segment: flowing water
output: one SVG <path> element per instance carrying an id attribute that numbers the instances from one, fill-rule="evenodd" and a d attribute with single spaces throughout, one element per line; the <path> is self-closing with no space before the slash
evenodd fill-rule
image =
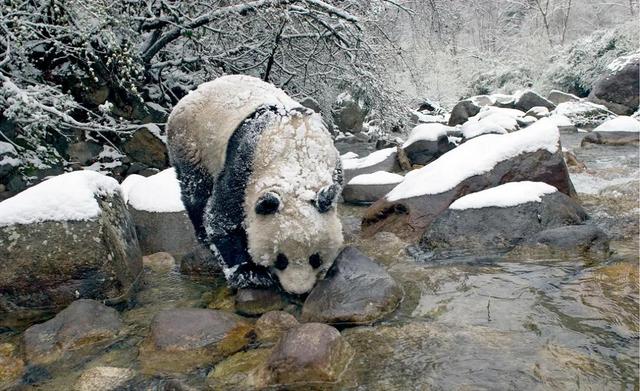
<path id="1" fill-rule="evenodd" d="M 573 182 L 593 220 L 612 237 L 613 255 L 606 259 L 579 258 L 559 259 L 494 258 L 418 261 L 407 254 L 407 244 L 388 232 L 366 240 L 359 237 L 359 224 L 364 208 L 340 205 L 346 240 L 385 266 L 404 289 L 405 298 L 392 317 L 371 326 L 344 328 L 341 333 L 358 352 L 335 389 L 388 390 L 639 390 L 639 279 L 638 274 L 639 160 L 637 147 L 592 146 L 580 148 L 581 133 L 562 135 L 563 146 L 573 150 L 587 170 L 572 172 Z M 161 309 L 204 306 L 203 294 L 224 285 L 222 280 L 199 282 L 180 276 L 176 271 L 168 274 L 146 269 L 144 288 L 138 293 L 136 306 L 123 312 L 126 329 L 121 339 L 107 349 L 98 350 L 77 360 L 69 360 L 34 372 L 34 387 L 26 386 L 19 389 L 67 390 L 84 369 L 102 364 L 138 369 L 137 349 L 147 332 L 150 318 Z M 134 389 L 181 389 L 168 387 L 165 379 L 139 375 L 140 383 Z M 205 389 L 206 369 L 176 378 L 196 389 Z M 20 329 L 1 332 L 0 342 L 10 342 L 20 346 Z"/>

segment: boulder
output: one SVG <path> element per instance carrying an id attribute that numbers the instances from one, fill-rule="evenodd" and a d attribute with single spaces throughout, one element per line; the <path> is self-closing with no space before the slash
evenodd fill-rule
<path id="1" fill-rule="evenodd" d="M 550 112 L 548 108 L 543 106 L 535 106 L 528 110 L 525 114 L 525 116 L 531 116 L 537 119 L 538 119 L 549 116 Z"/>
<path id="2" fill-rule="evenodd" d="M 378 200 L 390 191 L 399 183 L 404 179 L 401 175 L 381 171 L 370 174 L 365 174 L 359 175 L 351 179 L 343 188 L 342 195 L 345 202 L 360 205 L 370 204 Z"/>
<path id="3" fill-rule="evenodd" d="M 451 112 L 448 123 L 449 127 L 450 126 L 460 125 L 466 122 L 469 118 L 474 116 L 480 112 L 481 106 L 477 104 L 471 99 L 467 99 L 458 102 L 454 107 Z"/>
<path id="4" fill-rule="evenodd" d="M 584 146 L 590 143 L 594 144 L 617 145 L 637 145 L 640 141 L 640 122 L 632 117 L 624 116 L 620 116 L 607 121 L 597 127 L 590 133 L 585 136 L 581 142 L 581 146 Z"/>
<path id="5" fill-rule="evenodd" d="M 194 229 L 182 203 L 180 186 L 177 180 L 174 168 L 170 168 L 147 178 L 136 175 L 127 177 L 122 185 L 130 212 L 133 218 L 141 250 L 145 254 L 150 254 L 158 252 L 166 252 L 179 257 L 191 252 L 198 244 Z"/>
<path id="6" fill-rule="evenodd" d="M 510 249 L 518 244 L 531 238 L 541 231 L 566 225 L 581 224 L 588 218 L 583 208 L 567 195 L 558 192 L 556 188 L 545 183 L 524 181 L 508 183 L 459 198 L 430 225 L 420 241 L 420 247 L 436 256 L 464 254 L 485 255 Z"/>
<path id="7" fill-rule="evenodd" d="M 516 120 L 518 125 L 520 128 L 524 128 L 532 124 L 537 121 L 537 118 L 530 116 L 527 115 L 527 116 L 521 118 L 517 118 Z"/>
<path id="8" fill-rule="evenodd" d="M 549 118 L 558 128 L 560 132 L 565 132 L 574 133 L 578 131 L 577 128 L 567 116 L 560 114 L 550 114 Z"/>
<path id="9" fill-rule="evenodd" d="M 574 197 L 576 193 L 571 182 L 561 149 L 558 129 L 549 119 L 544 118 L 522 130 L 504 135 L 486 135 L 467 141 L 423 168 L 408 173 L 403 181 L 384 197 L 368 208 L 363 217 L 362 227 L 364 236 L 371 236 L 380 231 L 391 231 L 406 239 L 419 239 L 428 227 L 453 201 L 467 194 L 512 181 L 541 181 L 553 185 L 561 192 Z"/>
<path id="10" fill-rule="evenodd" d="M 69 144 L 67 150 L 67 154 L 69 157 L 69 161 L 78 163 L 83 166 L 84 166 L 97 159 L 98 156 L 103 149 L 103 146 L 95 142 L 91 141 L 81 141 L 75 143 Z"/>
<path id="11" fill-rule="evenodd" d="M 333 324 L 367 324 L 379 320 L 394 310 L 402 299 L 402 291 L 398 285 L 385 269 L 353 247 L 346 247 L 338 256 L 323 280 L 319 281 L 307 297 L 302 308 L 301 319 L 306 322 L 319 322 Z"/>
<path id="12" fill-rule="evenodd" d="M 503 94 L 494 94 L 490 95 L 490 97 L 494 102 L 493 106 L 500 108 L 505 108 L 514 109 L 515 107 L 515 98 L 513 95 Z"/>
<path id="13" fill-rule="evenodd" d="M 162 310 L 152 319 L 149 335 L 140 348 L 140 359 L 144 373 L 171 372 L 188 372 L 200 366 L 212 364 L 229 355 L 245 347 L 250 341 L 254 329 L 240 317 L 231 313 L 215 310 L 192 308 Z"/>
<path id="14" fill-rule="evenodd" d="M 295 317 L 287 312 L 279 311 L 271 311 L 264 314 L 256 321 L 255 328 L 256 337 L 259 342 L 272 342 L 277 341 L 284 332 L 299 325 L 299 324 Z"/>
<path id="15" fill-rule="evenodd" d="M 557 106 L 550 101 L 535 92 L 531 90 L 528 90 L 516 97 L 515 105 L 514 103 L 515 108 L 526 112 L 535 107 L 539 106 L 547 108 L 550 111 L 555 109 Z"/>
<path id="16" fill-rule="evenodd" d="M 221 265 L 216 256 L 212 251 L 200 244 L 199 244 L 183 256 L 180 262 L 180 272 L 187 275 L 206 277 L 213 277 L 221 274 L 222 270 L 220 265 Z"/>
<path id="17" fill-rule="evenodd" d="M 81 374 L 74 386 L 74 391 L 113 391 L 119 389 L 135 376 L 135 371 L 131 369 L 125 368 L 110 367 L 104 366 L 89 368 Z"/>
<path id="18" fill-rule="evenodd" d="M 489 120 L 490 121 L 484 120 L 478 121 L 474 120 L 470 120 L 464 123 L 461 128 L 463 140 L 467 141 L 476 137 L 487 134 L 504 134 L 509 133 L 503 127 Z"/>
<path id="19" fill-rule="evenodd" d="M 344 133 L 349 132 L 355 134 L 361 132 L 363 128 L 364 120 L 368 112 L 362 103 L 354 98 L 349 93 L 344 93 L 339 95 L 332 109 L 332 114 L 333 122 L 338 129 L 339 130 Z"/>
<path id="20" fill-rule="evenodd" d="M 169 164 L 167 148 L 164 142 L 155 134 L 146 127 L 142 127 L 134 132 L 130 139 L 125 142 L 122 146 L 123 152 L 134 161 L 140 162 L 149 167 L 161 169 L 166 168 Z"/>
<path id="21" fill-rule="evenodd" d="M 593 225 L 569 225 L 554 228 L 550 228 L 537 233 L 524 244 L 524 247 L 535 247 L 538 251 L 544 250 L 553 254 L 572 253 L 590 253 L 594 255 L 609 255 L 609 238 L 607 234 L 598 227 Z"/>
<path id="22" fill-rule="evenodd" d="M 310 97 L 304 97 L 300 102 L 301 105 L 307 108 L 312 110 L 317 113 L 321 113 L 322 112 L 321 108 L 319 104 L 314 98 Z"/>
<path id="23" fill-rule="evenodd" d="M 495 104 L 495 98 L 494 100 L 491 96 L 485 95 L 476 95 L 478 96 L 473 96 L 469 98 L 474 103 L 479 106 L 491 106 Z"/>
<path id="24" fill-rule="evenodd" d="M 164 252 L 160 252 L 156 253 L 147 255 L 142 257 L 143 266 L 148 268 L 155 272 L 166 273 L 170 272 L 176 265 L 176 262 L 174 258 L 171 254 Z"/>
<path id="25" fill-rule="evenodd" d="M 298 383 L 310 383 L 317 382 L 330 383 L 338 381 L 354 354 L 353 350 L 336 329 L 328 325 L 317 323 L 307 323 L 286 331 L 274 348 L 266 363 L 266 367 L 269 374 L 269 383 L 273 385 L 288 385 Z"/>
<path id="26" fill-rule="evenodd" d="M 450 129 L 446 126 L 441 124 L 422 124 L 413 128 L 406 142 L 402 143 L 402 148 L 412 165 L 425 165 L 434 160 L 451 149 L 455 148 L 455 144 L 449 141 L 447 130 Z"/>
<path id="27" fill-rule="evenodd" d="M 62 358 L 65 353 L 82 348 L 95 349 L 95 345 L 112 342 L 119 334 L 123 324 L 117 311 L 96 301 L 88 299 L 81 299 L 72 303 L 66 308 L 57 314 L 54 318 L 43 323 L 34 325 L 28 328 L 23 335 L 25 354 L 28 362 L 32 364 L 46 364 Z"/>
<path id="28" fill-rule="evenodd" d="M 277 291 L 266 289 L 258 289 L 244 288 L 242 289 L 238 289 L 235 299 L 235 309 L 239 314 L 249 316 L 257 316 L 270 311 L 281 310 L 285 304 L 283 298 Z"/>
<path id="29" fill-rule="evenodd" d="M 618 58 L 608 65 L 604 75 L 594 84 L 588 97 L 589 101 L 606 106 L 610 110 L 619 115 L 630 115 L 636 111 L 640 103 L 639 97 L 640 91 L 640 54 L 636 53 Z"/>
<path id="30" fill-rule="evenodd" d="M 561 103 L 570 102 L 575 102 L 580 101 L 580 98 L 572 94 L 571 94 L 556 90 L 551 90 L 551 91 L 548 96 L 548 100 L 550 101 L 557 106 Z"/>
<path id="31" fill-rule="evenodd" d="M 615 117 L 615 114 L 610 111 L 604 106 L 586 101 L 571 102 L 560 103 L 552 113 L 552 118 L 555 115 L 560 115 L 569 120 L 574 127 L 585 127 L 596 126 L 608 119 Z"/>
<path id="32" fill-rule="evenodd" d="M 21 311 L 30 312 L 34 309 L 51 310 L 62 308 L 79 298 L 91 298 L 114 304 L 125 301 L 131 297 L 142 269 L 141 255 L 133 222 L 121 197 L 120 188 L 115 180 L 93 171 L 77 171 L 52 178 L 0 203 L 0 313 Z"/>
<path id="33" fill-rule="evenodd" d="M 347 183 L 353 178 L 359 175 L 374 173 L 380 171 L 392 172 L 398 170 L 397 153 L 397 148 L 388 148 L 373 152 L 365 157 L 361 158 L 354 158 L 342 159 L 342 165 L 344 178 L 344 182 Z"/>

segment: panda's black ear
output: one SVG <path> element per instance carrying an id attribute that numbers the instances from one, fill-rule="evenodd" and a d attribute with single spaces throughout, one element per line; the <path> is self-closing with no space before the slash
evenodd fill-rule
<path id="1" fill-rule="evenodd" d="M 317 193 L 315 201 L 315 205 L 317 209 L 320 213 L 325 213 L 329 211 L 333 206 L 334 202 L 337 197 L 340 190 L 340 186 L 335 183 L 331 185 L 323 188 Z"/>
<path id="2" fill-rule="evenodd" d="M 271 192 L 266 192 L 259 197 L 257 201 L 255 206 L 255 210 L 256 214 L 262 215 L 266 215 L 275 214 L 278 210 L 280 206 L 280 198 L 277 193 Z"/>

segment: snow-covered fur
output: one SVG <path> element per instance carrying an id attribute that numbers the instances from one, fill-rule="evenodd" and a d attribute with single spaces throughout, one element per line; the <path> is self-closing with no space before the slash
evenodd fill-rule
<path id="1" fill-rule="evenodd" d="M 280 90 L 258 79 L 245 76 L 226 76 L 203 85 L 179 102 L 170 117 L 167 125 L 170 155 L 181 185 L 183 201 L 200 240 L 220 255 L 227 280 L 233 287 L 270 287 L 279 285 L 289 293 L 308 292 L 332 264 L 342 244 L 342 230 L 334 205 L 342 183 L 339 155 L 319 115 L 303 108 Z"/>

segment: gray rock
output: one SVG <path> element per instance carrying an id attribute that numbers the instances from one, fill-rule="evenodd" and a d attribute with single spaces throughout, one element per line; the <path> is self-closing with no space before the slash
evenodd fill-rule
<path id="1" fill-rule="evenodd" d="M 74 385 L 74 391 L 112 391 L 118 389 L 124 385 L 135 376 L 135 371 L 127 368 L 122 368 L 101 366 L 91 368 L 83 372 Z"/>
<path id="2" fill-rule="evenodd" d="M 150 212 L 142 210 L 137 210 L 129 204 L 129 210 L 134 221 L 140 248 L 143 254 L 151 254 L 159 252 L 167 252 L 177 257 L 180 257 L 192 251 L 198 244 L 193 226 L 185 211 L 175 212 Z"/>
<path id="3" fill-rule="evenodd" d="M 97 159 L 98 155 L 103 149 L 102 145 L 92 141 L 83 141 L 70 144 L 67 149 L 67 153 L 69 157 L 69 162 L 76 162 L 83 166 Z"/>
<path id="4" fill-rule="evenodd" d="M 425 233 L 420 242 L 420 248 L 432 252 L 434 256 L 451 255 L 462 255 L 470 253 L 476 255 L 489 254 L 510 249 L 546 229 L 582 223 L 587 219 L 587 215 L 583 208 L 571 198 L 559 192 L 555 192 L 541 197 L 541 202 L 529 202 L 510 207 L 489 207 L 459 210 L 448 209 L 433 222 Z"/>
<path id="5" fill-rule="evenodd" d="M 373 152 L 369 155 L 365 157 L 342 160 L 344 183 L 348 183 L 353 178 L 359 175 L 374 173 L 380 171 L 393 172 L 397 171 L 399 167 L 397 159 L 397 148 L 388 148 Z"/>
<path id="6" fill-rule="evenodd" d="M 299 325 L 299 324 L 295 317 L 287 312 L 279 311 L 271 311 L 264 314 L 256 321 L 255 330 L 257 340 L 261 342 L 272 342 L 277 341 L 284 332 Z"/>
<path id="7" fill-rule="evenodd" d="M 149 168 L 149 167 L 142 163 L 138 162 L 133 162 L 129 167 L 127 170 L 126 175 L 138 174 L 141 175 L 140 172 Z"/>
<path id="8" fill-rule="evenodd" d="M 568 102 L 575 102 L 580 101 L 580 98 L 572 94 L 571 94 L 556 90 L 551 90 L 551 91 L 548 96 L 548 100 L 552 102 L 553 104 L 557 105 L 561 103 Z"/>
<path id="9" fill-rule="evenodd" d="M 337 101 L 332 109 L 332 116 L 334 125 L 343 133 L 349 132 L 355 134 L 362 131 L 364 120 L 368 112 L 361 104 L 350 96 Z"/>
<path id="10" fill-rule="evenodd" d="M 245 289 L 238 289 L 235 300 L 235 310 L 240 314 L 250 316 L 256 316 L 271 311 L 279 310 L 283 308 L 285 303 L 281 295 L 277 292 L 273 290 L 244 288 Z"/>
<path id="11" fill-rule="evenodd" d="M 324 382 L 335 382 L 346 368 L 354 353 L 353 350 L 336 329 L 328 325 L 317 323 L 307 323 L 286 331 L 274 348 L 267 361 L 266 366 L 269 373 L 269 383 L 273 385 L 289 385 L 297 383 Z"/>
<path id="12" fill-rule="evenodd" d="M 548 108 L 541 106 L 535 106 L 528 110 L 525 114 L 525 119 L 527 115 L 535 118 L 538 119 L 549 116 L 550 114 Z"/>
<path id="13" fill-rule="evenodd" d="M 180 263 L 180 269 L 181 273 L 188 275 L 206 277 L 213 277 L 221 274 L 221 267 L 217 257 L 213 252 L 200 244 L 198 244 L 190 251 L 183 256 Z"/>
<path id="14" fill-rule="evenodd" d="M 538 233 L 528 241 L 527 245 L 537 245 L 553 252 L 568 252 L 575 253 L 575 252 L 600 254 L 609 255 L 609 238 L 606 233 L 599 228 L 593 225 L 570 225 L 547 229 Z"/>
<path id="15" fill-rule="evenodd" d="M 436 141 L 424 140 L 418 140 L 403 148 L 405 153 L 412 165 L 425 165 L 436 159 L 456 146 L 454 143 L 450 142 L 447 135 L 441 135 Z"/>
<path id="16" fill-rule="evenodd" d="M 586 135 L 581 142 L 581 147 L 585 147 L 589 144 L 595 144 L 616 146 L 627 145 L 638 145 L 640 142 L 640 132 L 612 131 L 593 131 Z"/>
<path id="17" fill-rule="evenodd" d="M 606 72 L 593 86 L 588 98 L 592 102 L 604 105 L 610 110 L 619 115 L 630 115 L 637 110 L 640 102 L 640 54 L 633 57 L 627 56 L 615 60 L 621 64 L 627 63 L 619 69 L 615 70 L 608 68 Z"/>
<path id="18" fill-rule="evenodd" d="M 577 102 L 566 102 L 559 104 L 557 109 L 554 114 L 561 114 L 567 117 L 575 127 L 590 127 L 600 125 L 602 122 L 616 116 L 604 106 L 586 101 L 579 101 Z"/>
<path id="19" fill-rule="evenodd" d="M 347 247 L 339 254 L 323 280 L 319 281 L 310 293 L 304 303 L 301 316 L 302 320 L 306 322 L 319 322 L 333 324 L 367 324 L 380 319 L 394 310 L 402 299 L 402 291 L 394 280 L 383 267 L 379 265 L 353 247 Z"/>
<path id="20" fill-rule="evenodd" d="M 515 103 L 515 108 L 526 112 L 534 107 L 539 106 L 546 107 L 550 111 L 555 109 L 557 106 L 550 101 L 533 91 L 529 90 L 522 94 L 518 97 Z"/>
<path id="21" fill-rule="evenodd" d="M 119 194 L 96 196 L 101 212 L 96 218 L 85 221 L 50 221 L 28 224 L 18 224 L 0 227 L 0 313 L 13 312 L 30 313 L 37 309 L 52 310 L 66 306 L 78 298 L 90 298 L 116 304 L 129 299 L 133 293 L 142 269 L 141 255 L 133 222 Z"/>
<path id="22" fill-rule="evenodd" d="M 321 113 L 322 112 L 321 108 L 319 104 L 314 98 L 310 97 L 304 97 L 299 103 L 303 106 L 312 110 L 317 113 Z"/>
<path id="23" fill-rule="evenodd" d="M 448 125 L 451 126 L 460 125 L 467 121 L 469 118 L 474 116 L 480 112 L 481 106 L 477 104 L 471 99 L 467 99 L 458 102 L 454 107 L 451 112 L 449 119 Z"/>
<path id="24" fill-rule="evenodd" d="M 248 344 L 254 329 L 240 317 L 231 313 L 215 310 L 192 308 L 162 310 L 152 320 L 148 337 L 140 348 L 140 360 L 145 373 L 170 372 L 188 372 L 199 366 L 211 364 L 243 348 Z"/>
<path id="25" fill-rule="evenodd" d="M 82 299 L 74 302 L 49 321 L 29 327 L 23 335 L 26 358 L 32 364 L 44 364 L 52 362 L 60 358 L 67 352 L 81 348 L 113 340 L 118 334 L 122 327 L 122 322 L 117 311 L 96 301 L 87 299 Z"/>
<path id="26" fill-rule="evenodd" d="M 351 181 L 344 186 L 342 193 L 343 198 L 345 202 L 355 204 L 369 204 L 376 201 L 385 195 L 399 183 L 404 179 L 401 175 L 384 172 L 378 172 L 371 174 L 367 174 L 353 178 Z"/>
<path id="27" fill-rule="evenodd" d="M 161 169 L 168 167 L 168 155 L 165 143 L 144 127 L 135 131 L 132 137 L 123 144 L 122 148 L 125 154 L 131 158 L 134 161 L 140 162 L 149 167 Z"/>

